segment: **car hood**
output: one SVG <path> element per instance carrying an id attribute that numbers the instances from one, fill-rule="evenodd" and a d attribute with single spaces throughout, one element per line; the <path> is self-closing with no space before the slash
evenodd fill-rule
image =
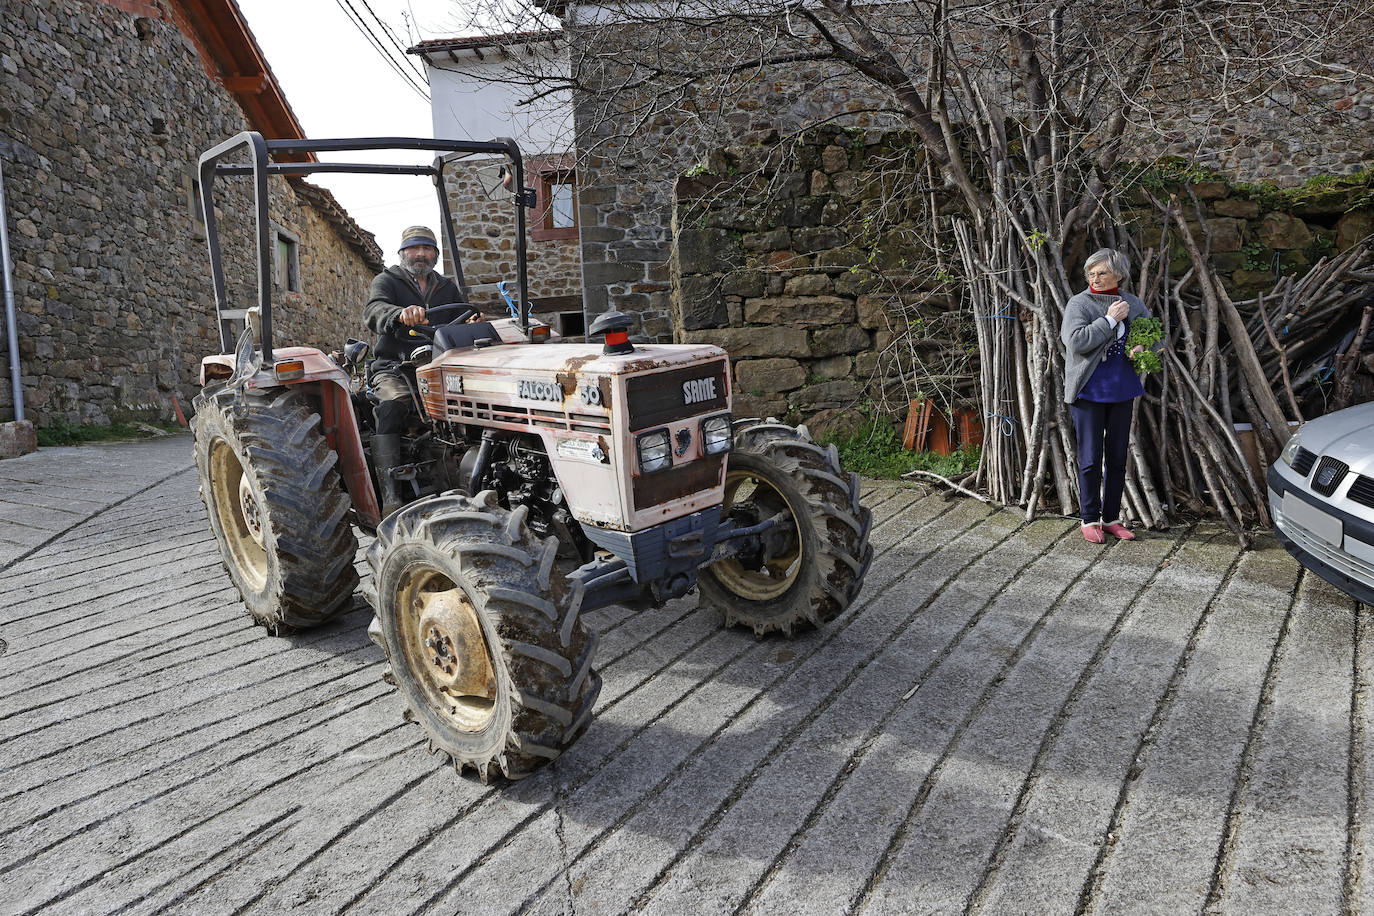
<path id="1" fill-rule="evenodd" d="M 1331 413 L 1307 422 L 1301 428 L 1300 446 L 1319 456 L 1333 456 L 1346 464 L 1354 471 L 1374 476 L 1374 403 L 1367 403 Z"/>

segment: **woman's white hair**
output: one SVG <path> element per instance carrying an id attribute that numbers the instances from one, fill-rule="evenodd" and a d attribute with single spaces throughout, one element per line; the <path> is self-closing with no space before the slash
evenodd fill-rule
<path id="1" fill-rule="evenodd" d="M 1085 278 L 1089 272 L 1096 264 L 1104 264 L 1125 283 L 1129 278 L 1130 263 L 1127 257 L 1119 251 L 1108 248 L 1101 248 L 1089 256 L 1084 266 Z"/>

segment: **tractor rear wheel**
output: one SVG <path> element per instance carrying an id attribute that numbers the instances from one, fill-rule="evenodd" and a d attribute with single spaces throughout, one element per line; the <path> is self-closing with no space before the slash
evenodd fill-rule
<path id="1" fill-rule="evenodd" d="M 196 397 L 193 425 L 200 491 L 225 567 L 253 618 L 274 634 L 318 626 L 349 605 L 359 578 L 354 563 L 358 543 L 348 519 L 350 502 L 335 468 L 337 457 L 320 432 L 320 418 L 300 391 L 280 388 L 258 395 L 215 386 Z"/>
<path id="2" fill-rule="evenodd" d="M 751 627 L 758 636 L 777 631 L 790 636 L 798 627 L 823 625 L 841 614 L 858 594 L 873 553 L 868 540 L 872 513 L 859 502 L 859 476 L 842 471 L 835 448 L 821 448 L 805 430 L 767 421 L 738 429 L 727 464 L 722 515 L 742 528 L 779 516 L 782 523 L 764 537 L 760 550 L 720 560 L 700 572 L 698 583 L 704 601 L 722 611 L 726 624 Z"/>
<path id="3" fill-rule="evenodd" d="M 407 505 L 382 521 L 367 558 L 373 574 L 367 593 L 376 615 L 368 632 L 387 654 L 390 680 L 397 686 L 407 706 L 407 718 L 419 723 L 429 735 L 431 751 L 444 751 L 459 771 L 471 765 L 485 783 L 493 774 L 519 779 L 559 756 L 581 735 L 589 723 L 602 680 L 592 667 L 598 636 L 584 628 L 580 613 L 582 589 L 566 587 L 566 580 L 554 567 L 557 539 L 538 540 L 525 525 L 528 509 L 504 510 L 491 490 L 470 497 L 454 493 L 431 497 Z"/>

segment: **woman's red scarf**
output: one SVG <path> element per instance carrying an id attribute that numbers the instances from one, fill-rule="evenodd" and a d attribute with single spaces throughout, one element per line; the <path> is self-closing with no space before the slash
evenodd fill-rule
<path id="1" fill-rule="evenodd" d="M 1119 292 L 1119 286 L 1108 289 L 1098 289 L 1090 284 L 1090 292 L 1097 294 L 1114 294 Z"/>

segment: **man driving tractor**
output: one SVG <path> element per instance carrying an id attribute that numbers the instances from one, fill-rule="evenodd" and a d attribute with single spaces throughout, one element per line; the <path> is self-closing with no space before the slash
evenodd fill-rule
<path id="1" fill-rule="evenodd" d="M 400 435 L 404 430 L 414 403 L 410 385 L 399 365 L 428 340 L 406 334 L 406 328 L 428 323 L 426 307 L 464 302 L 463 293 L 453 281 L 434 270 L 439 254 L 435 232 L 425 226 L 412 226 L 404 231 L 399 251 L 400 264 L 391 266 L 374 278 L 364 313 L 365 324 L 376 334 L 371 380 L 372 389 L 379 401 L 374 409 L 376 435 L 373 440 L 372 453 L 382 490 L 382 513 L 384 517 L 402 504 L 397 481 L 390 475 L 400 458 Z"/>

